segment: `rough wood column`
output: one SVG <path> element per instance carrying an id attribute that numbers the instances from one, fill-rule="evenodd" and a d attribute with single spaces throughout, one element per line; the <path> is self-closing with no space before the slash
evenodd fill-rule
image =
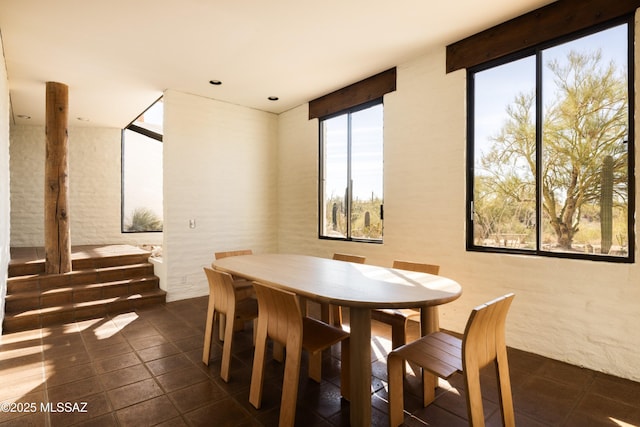
<path id="1" fill-rule="evenodd" d="M 46 146 L 45 177 L 44 236 L 46 260 L 45 270 L 49 274 L 71 272 L 71 257 L 70 230 L 68 205 L 68 87 L 64 84 L 53 82 L 46 82 Z"/>

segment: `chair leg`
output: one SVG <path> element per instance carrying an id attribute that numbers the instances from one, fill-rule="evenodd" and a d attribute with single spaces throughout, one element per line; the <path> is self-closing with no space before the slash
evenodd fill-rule
<path id="1" fill-rule="evenodd" d="M 286 346 L 286 355 L 284 375 L 280 410 L 279 427 L 294 427 L 300 369 L 301 353 L 302 351 L 301 342 L 291 338 Z"/>
<path id="2" fill-rule="evenodd" d="M 273 340 L 272 355 L 273 359 L 281 363 L 284 361 L 284 347 L 281 343 L 274 341 Z"/>
<path id="3" fill-rule="evenodd" d="M 391 427 L 396 427 L 400 425 L 404 422 L 404 410 L 403 387 L 404 376 L 403 375 L 403 366 L 406 360 L 392 352 L 389 354 L 387 362 L 388 376 L 389 422 Z"/>
<path id="4" fill-rule="evenodd" d="M 259 409 L 261 405 L 262 394 L 264 375 L 264 367 L 266 355 L 267 331 L 267 320 L 258 317 L 255 348 L 254 351 L 254 358 L 251 379 L 249 401 L 256 409 Z"/>
<path id="5" fill-rule="evenodd" d="M 331 312 L 331 323 L 334 327 L 341 328 L 342 328 L 342 309 L 340 306 L 336 305 L 332 305 L 330 306 Z"/>
<path id="6" fill-rule="evenodd" d="M 238 320 L 234 321 L 234 329 L 233 327 L 234 332 L 239 332 L 244 330 L 245 328 L 245 322 L 241 320 Z"/>
<path id="7" fill-rule="evenodd" d="M 207 314 L 205 331 L 204 338 L 204 343 L 202 359 L 203 363 L 208 366 L 209 362 L 211 346 L 213 331 L 213 327 L 215 314 L 215 310 L 212 296 L 210 296 Z"/>
<path id="8" fill-rule="evenodd" d="M 467 396 L 467 405 L 469 422 L 471 427 L 485 427 L 484 417 L 484 413 L 481 392 L 479 369 L 477 365 L 473 366 L 469 366 L 469 360 L 464 368 L 463 373 L 465 381 L 465 389 Z"/>
<path id="9" fill-rule="evenodd" d="M 341 393 L 342 397 L 348 401 L 350 401 L 350 372 L 351 366 L 350 343 L 350 336 L 341 341 L 341 368 L 340 372 L 341 380 Z"/>
<path id="10" fill-rule="evenodd" d="M 392 348 L 394 349 L 406 344 L 406 320 L 402 321 L 397 321 L 393 322 L 392 327 Z"/>
<path id="11" fill-rule="evenodd" d="M 500 402 L 503 424 L 506 427 L 515 427 L 515 421 L 509 373 L 506 351 L 505 349 L 502 358 L 499 353 L 496 363 L 496 367 L 498 384 L 498 389 L 500 393 Z"/>
<path id="12" fill-rule="evenodd" d="M 222 313 L 219 313 L 218 317 L 219 335 L 219 340 L 224 341 L 225 332 L 226 326 L 226 315 Z"/>
<path id="13" fill-rule="evenodd" d="M 308 355 L 308 376 L 316 382 L 321 383 L 322 354 L 323 351 L 318 351 L 313 353 L 309 352 Z"/>
<path id="14" fill-rule="evenodd" d="M 425 369 L 422 369 L 422 374 L 423 396 L 423 407 L 426 407 L 430 404 L 435 400 L 435 388 L 436 390 L 438 380 L 436 376 L 429 372 Z"/>
<path id="15" fill-rule="evenodd" d="M 330 304 L 326 303 L 320 303 L 320 320 L 325 323 L 329 324 L 333 323 L 331 321 L 331 317 L 332 307 Z"/>
<path id="16" fill-rule="evenodd" d="M 298 297 L 302 316 L 307 316 L 308 306 L 308 302 L 307 298 L 303 297 Z"/>
<path id="17" fill-rule="evenodd" d="M 231 357 L 232 343 L 234 328 L 234 322 L 228 320 L 225 325 L 224 340 L 222 357 L 221 372 L 221 377 L 223 381 L 228 382 L 229 378 L 230 365 Z M 235 319 L 235 307 L 232 307 L 227 313 L 229 319 Z"/>
<path id="18" fill-rule="evenodd" d="M 257 339 L 257 318 L 255 318 L 253 319 L 252 336 L 253 346 L 255 347 Z"/>

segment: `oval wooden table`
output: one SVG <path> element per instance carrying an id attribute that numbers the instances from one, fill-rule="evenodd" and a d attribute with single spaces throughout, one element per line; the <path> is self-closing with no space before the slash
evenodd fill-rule
<path id="1" fill-rule="evenodd" d="M 360 264 L 302 255 L 278 254 L 256 254 L 224 258 L 213 262 L 214 268 L 248 279 L 261 282 L 287 290 L 314 301 L 350 307 L 351 359 L 351 386 L 350 417 L 352 426 L 371 426 L 371 309 L 384 308 L 421 308 L 421 322 L 423 335 L 438 329 L 438 323 L 436 306 L 455 300 L 461 295 L 462 289 L 458 283 L 446 277 L 364 264 Z"/>

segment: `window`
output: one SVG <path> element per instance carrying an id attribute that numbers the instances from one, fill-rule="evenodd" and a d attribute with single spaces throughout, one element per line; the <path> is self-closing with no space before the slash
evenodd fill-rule
<path id="1" fill-rule="evenodd" d="M 161 98 L 134 120 L 128 127 L 123 130 L 122 139 L 122 232 L 146 232 L 163 231 L 163 202 L 162 193 L 163 189 L 162 148 L 163 103 Z"/>
<path id="2" fill-rule="evenodd" d="M 319 118 L 320 129 L 319 230 L 319 238 L 326 238 L 372 242 L 382 242 L 383 232 L 383 97 L 396 89 L 396 68 L 394 67 L 311 101 L 309 105 L 309 119 Z"/>
<path id="3" fill-rule="evenodd" d="M 634 212 L 633 185 L 633 123 L 629 119 L 633 106 L 632 53 L 632 20 L 625 19 L 598 31 L 540 46 L 518 56 L 468 69 L 469 110 L 468 161 L 469 170 L 467 248 L 471 250 L 518 253 L 627 262 L 633 262 L 633 216 Z"/>
<path id="4" fill-rule="evenodd" d="M 320 237 L 366 241 L 382 241 L 383 223 L 383 105 L 381 100 L 354 108 L 330 117 L 324 118 L 320 121 L 321 154 L 321 192 Z"/>

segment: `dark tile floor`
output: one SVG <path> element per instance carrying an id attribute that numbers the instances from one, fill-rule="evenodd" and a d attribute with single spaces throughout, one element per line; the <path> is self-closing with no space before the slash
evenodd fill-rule
<path id="1" fill-rule="evenodd" d="M 282 365 L 273 361 L 268 362 L 262 409 L 256 410 L 248 402 L 252 350 L 250 329 L 235 335 L 231 380 L 225 384 L 219 377 L 221 346 L 214 342 L 210 367 L 201 363 L 201 358 L 207 298 L 197 298 L 165 304 L 161 307 L 99 319 L 7 335 L 0 337 L 0 425 L 33 426 L 151 426 L 276 426 L 279 413 L 279 394 L 282 377 Z M 569 365 L 513 349 L 509 355 L 517 426 L 640 426 L 640 384 Z M 324 358 L 322 384 L 306 379 L 306 364 L 301 375 L 296 424 L 302 426 L 348 426 L 349 404 L 340 400 L 339 387 L 339 364 L 337 353 Z M 405 420 L 407 426 L 467 426 L 461 376 L 455 376 L 449 381 L 440 381 L 436 402 L 425 409 L 420 407 L 416 377 L 408 375 Z M 386 358 L 390 345 L 388 327 L 374 322 L 372 342 L 372 425 L 387 426 Z M 489 426 L 500 425 L 496 394 L 489 373 L 484 376 L 485 409 Z M 410 339 L 416 338 L 417 328 L 412 328 Z"/>

